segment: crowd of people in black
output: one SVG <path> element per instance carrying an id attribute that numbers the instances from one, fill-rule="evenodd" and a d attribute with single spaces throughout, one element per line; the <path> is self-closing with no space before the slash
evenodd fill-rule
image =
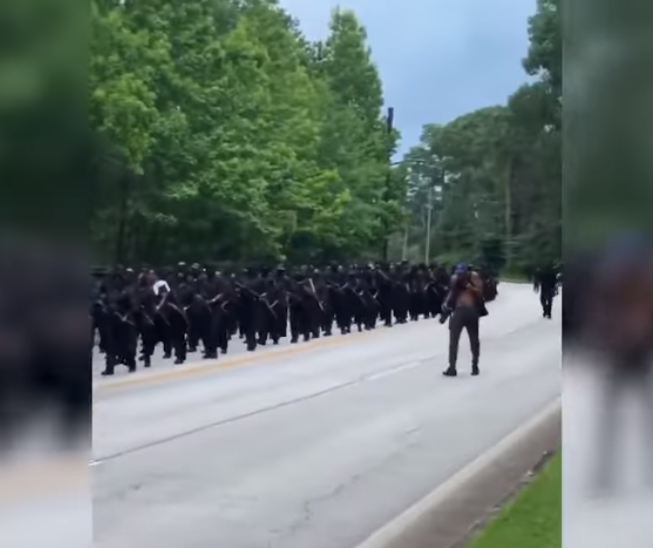
<path id="1" fill-rule="evenodd" d="M 133 372 L 139 359 L 146 368 L 151 366 L 156 345 L 162 344 L 164 357 L 182 365 L 189 354 L 203 350 L 203 359 L 213 359 L 228 352 L 230 340 L 235 337 L 243 339 L 249 352 L 269 342 L 274 345 L 290 334 L 290 343 L 331 336 L 337 329 L 342 335 L 387 326 L 438 317 L 445 312 L 453 271 L 441 265 L 412 265 L 404 262 L 399 264 L 380 264 L 346 267 L 342 266 L 252 269 L 229 273 L 182 263 L 175 268 L 161 270 L 120 268 L 110 272 L 95 272 L 91 309 L 93 343 L 105 357 L 104 375 L 112 375 L 120 363 Z M 476 268 L 483 281 L 484 301 L 491 301 L 497 297 L 497 280 L 486 271 Z"/>

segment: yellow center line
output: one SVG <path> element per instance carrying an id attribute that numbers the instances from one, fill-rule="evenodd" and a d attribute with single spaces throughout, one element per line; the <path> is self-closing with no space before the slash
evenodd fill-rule
<path id="1" fill-rule="evenodd" d="M 225 360 L 214 360 L 194 366 L 181 368 L 152 375 L 145 374 L 136 378 L 132 377 L 121 379 L 107 383 L 99 383 L 95 390 L 99 394 L 139 386 L 151 385 L 175 379 L 191 378 L 221 371 L 259 363 L 269 360 L 273 360 L 307 353 L 313 350 L 342 346 L 348 344 L 353 340 L 358 340 L 364 337 L 376 336 L 387 333 L 387 328 L 378 326 L 376 330 L 352 333 L 344 336 L 337 336 L 301 343 L 296 346 L 284 347 L 270 351 L 265 351 L 257 353 L 250 353 Z M 434 327 L 430 320 L 425 320 L 418 324 L 412 323 L 394 326 L 393 329 L 409 326 Z"/>

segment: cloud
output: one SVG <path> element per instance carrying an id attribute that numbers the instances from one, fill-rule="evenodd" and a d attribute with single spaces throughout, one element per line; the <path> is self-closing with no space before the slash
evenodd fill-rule
<path id="1" fill-rule="evenodd" d="M 401 3 L 385 0 L 280 0 L 281 5 L 300 21 L 303 30 L 309 39 L 323 38 L 327 32 L 331 10 L 337 6 L 354 10 L 367 30 L 369 42 L 382 77 L 387 105 L 394 105 L 396 125 L 403 132 L 402 151 L 417 143 L 424 123 L 445 123 L 467 112 L 490 105 L 501 103 L 528 78 L 520 65 L 528 49 L 527 18 L 535 12 L 535 0 L 405 0 Z"/>

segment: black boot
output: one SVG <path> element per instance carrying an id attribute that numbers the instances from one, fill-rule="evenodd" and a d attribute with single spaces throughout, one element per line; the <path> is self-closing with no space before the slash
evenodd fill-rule
<path id="1" fill-rule="evenodd" d="M 457 375 L 457 371 L 455 367 L 453 366 L 449 366 L 443 373 L 444 376 L 451 377 L 456 377 Z"/>

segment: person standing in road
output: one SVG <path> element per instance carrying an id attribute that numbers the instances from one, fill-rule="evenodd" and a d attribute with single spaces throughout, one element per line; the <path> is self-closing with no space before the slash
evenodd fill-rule
<path id="1" fill-rule="evenodd" d="M 537 270 L 534 281 L 534 290 L 540 292 L 540 302 L 542 306 L 543 314 L 543 318 L 552 319 L 552 309 L 554 297 L 557 293 L 558 283 L 558 273 L 555 267 L 552 264 Z"/>
<path id="2" fill-rule="evenodd" d="M 446 376 L 451 377 L 457 376 L 457 361 L 460 337 L 463 330 L 467 331 L 469 337 L 472 356 L 472 375 L 476 377 L 479 373 L 480 342 L 479 333 L 480 318 L 488 314 L 483 299 L 483 281 L 479 274 L 465 264 L 461 263 L 456 266 L 452 279 L 450 291 L 445 302 L 445 311 L 450 311 L 449 326 L 450 331 L 449 352 L 449 367 L 442 373 Z"/>

